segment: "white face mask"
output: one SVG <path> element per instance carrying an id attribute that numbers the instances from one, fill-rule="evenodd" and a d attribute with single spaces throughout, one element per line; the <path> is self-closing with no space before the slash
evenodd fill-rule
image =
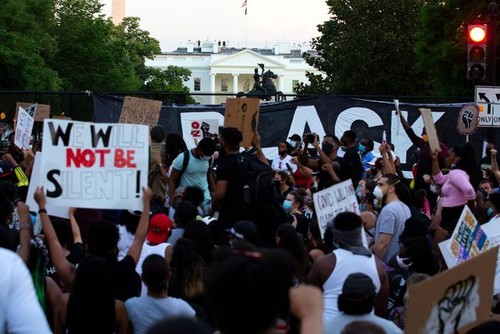
<path id="1" fill-rule="evenodd" d="M 381 188 L 378 186 L 376 186 L 373 192 L 373 194 L 376 198 L 380 200 L 381 199 L 382 199 L 384 195 Z"/>
<path id="2" fill-rule="evenodd" d="M 403 261 L 407 261 L 411 259 L 410 257 L 402 258 L 398 255 L 396 255 L 396 260 L 399 267 L 403 269 L 407 269 L 414 263 L 412 262 L 408 263 L 408 264 Z"/>
<path id="3" fill-rule="evenodd" d="M 435 184 L 430 184 L 429 188 L 432 193 L 437 194 L 439 193 Z"/>

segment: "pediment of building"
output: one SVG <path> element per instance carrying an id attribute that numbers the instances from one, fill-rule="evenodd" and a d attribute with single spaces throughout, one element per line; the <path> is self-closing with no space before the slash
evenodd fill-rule
<path id="1" fill-rule="evenodd" d="M 269 56 L 262 55 L 256 52 L 249 49 L 246 49 L 237 53 L 218 59 L 211 63 L 211 67 L 214 69 L 219 68 L 227 68 L 232 67 L 245 68 L 247 67 L 252 69 L 258 67 L 258 63 L 263 63 L 266 69 L 282 69 L 286 67 L 284 64 L 276 60 Z"/>

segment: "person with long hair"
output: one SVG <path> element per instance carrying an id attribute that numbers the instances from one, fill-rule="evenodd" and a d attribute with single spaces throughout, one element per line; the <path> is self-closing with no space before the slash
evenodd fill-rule
<path id="1" fill-rule="evenodd" d="M 87 256 L 80 264 L 76 272 L 75 280 L 70 293 L 64 294 L 61 299 L 56 312 L 54 334 L 62 333 L 73 334 L 85 333 L 106 334 L 118 333 L 116 334 L 127 333 L 128 329 L 128 316 L 123 302 L 113 298 L 113 283 L 111 269 L 104 258 L 96 256 Z"/>
<path id="2" fill-rule="evenodd" d="M 276 235 L 276 241 L 277 247 L 290 253 L 295 260 L 297 264 L 294 277 L 295 283 L 298 284 L 305 282 L 310 266 L 309 256 L 304 241 L 304 237 L 296 231 L 292 224 L 283 224 L 278 227 Z"/>
<path id="3" fill-rule="evenodd" d="M 476 170 L 475 148 L 469 143 L 463 145 L 458 145 L 448 150 L 448 154 L 444 165 L 451 169 L 448 174 L 443 175 L 439 166 L 438 159 L 439 152 L 435 151 L 432 154 L 432 164 L 433 178 L 436 184 L 441 185 L 441 194 L 443 198 L 440 226 L 448 232 L 449 237 L 454 229 L 463 210 L 464 206 L 468 204 L 470 209 L 474 210 L 475 206 L 476 192 L 474 187 Z"/>

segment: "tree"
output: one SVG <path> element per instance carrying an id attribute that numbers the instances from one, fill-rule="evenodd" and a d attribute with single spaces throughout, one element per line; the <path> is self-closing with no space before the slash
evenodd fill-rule
<path id="1" fill-rule="evenodd" d="M 186 68 L 169 65 L 165 70 L 149 67 L 148 69 L 149 77 L 142 88 L 143 91 L 150 92 L 159 92 L 176 93 L 189 94 L 190 92 L 189 88 L 183 84 L 188 81 L 191 75 L 191 71 Z M 186 103 L 195 103 L 195 100 L 191 97 L 187 95 Z"/>
<path id="2" fill-rule="evenodd" d="M 49 0 L 2 0 L 0 4 L 0 89 L 7 90 L 56 90 L 61 86 L 61 82 L 56 72 L 49 68 L 45 62 L 45 58 L 50 57 L 57 49 L 55 41 L 47 32 L 47 27 L 50 23 L 54 4 Z"/>
<path id="3" fill-rule="evenodd" d="M 421 22 L 418 32 L 418 40 L 416 44 L 416 52 L 418 56 L 418 68 L 425 73 L 433 87 L 434 92 L 438 95 L 451 96 L 472 96 L 474 91 L 474 82 L 467 81 L 466 52 L 466 34 L 467 25 L 478 19 L 486 20 L 486 15 L 490 0 L 454 0 L 438 1 L 428 1 L 421 12 Z"/>
<path id="4" fill-rule="evenodd" d="M 307 92 L 312 87 L 316 87 L 320 92 L 340 94 L 372 94 L 409 95 L 424 94 L 427 90 L 425 79 L 420 74 L 416 67 L 416 56 L 414 52 L 414 46 L 416 41 L 419 13 L 425 1 L 421 0 L 389 1 L 385 0 L 327 0 L 331 16 L 330 20 L 318 25 L 318 31 L 322 34 L 312 41 L 313 48 L 318 51 L 319 56 L 305 55 L 306 62 L 326 74 L 326 79 L 309 74 L 311 85 L 301 85 L 300 93 Z"/>

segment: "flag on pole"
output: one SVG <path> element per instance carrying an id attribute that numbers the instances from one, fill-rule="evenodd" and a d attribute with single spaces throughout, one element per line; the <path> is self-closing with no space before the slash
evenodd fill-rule
<path id="1" fill-rule="evenodd" d="M 247 0 L 244 0 L 243 5 L 242 3 L 241 8 L 245 8 L 245 15 L 247 15 Z"/>

